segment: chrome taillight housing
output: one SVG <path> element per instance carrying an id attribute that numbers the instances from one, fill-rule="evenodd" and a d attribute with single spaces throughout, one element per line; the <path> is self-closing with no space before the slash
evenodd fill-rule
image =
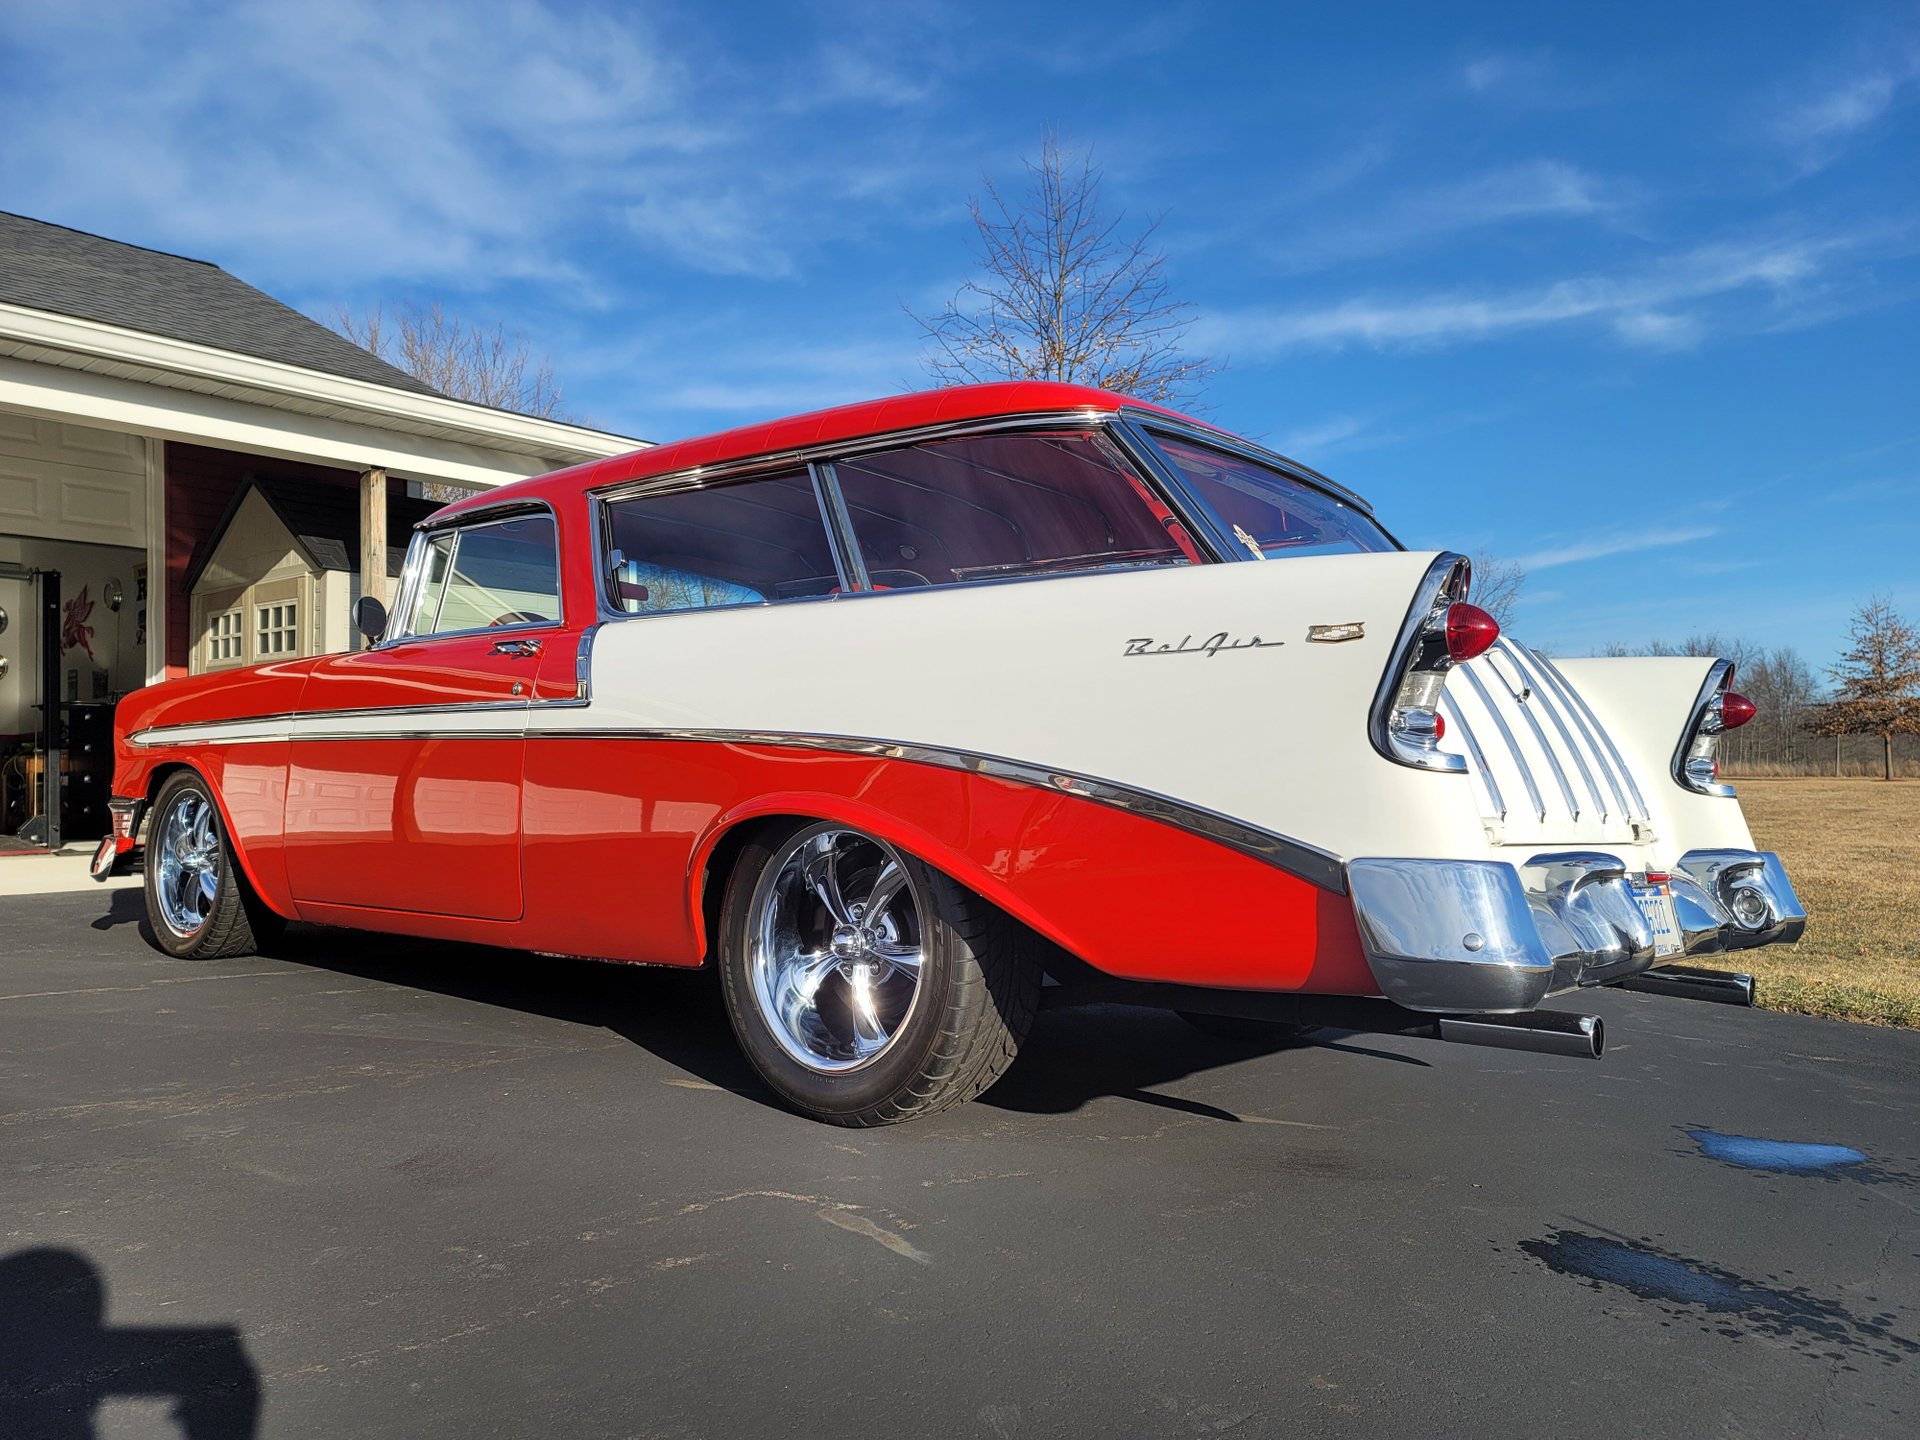
<path id="1" fill-rule="evenodd" d="M 1440 702 L 1451 667 L 1483 653 L 1498 639 L 1499 626 L 1487 612 L 1466 602 L 1471 582 L 1471 563 L 1457 554 L 1442 554 L 1429 569 L 1401 631 L 1375 703 L 1370 725 L 1375 747 L 1388 758 L 1409 766 L 1458 773 L 1466 769 L 1465 758 L 1438 748 L 1446 730 Z"/>
<path id="2" fill-rule="evenodd" d="M 1719 780 L 1717 752 L 1719 736 L 1752 720 L 1758 711 L 1749 699 L 1730 690 L 1735 670 L 1730 661 L 1715 661 L 1702 688 L 1673 760 L 1673 774 L 1677 783 L 1687 790 L 1704 795 L 1727 797 L 1735 794 L 1734 788 Z"/>

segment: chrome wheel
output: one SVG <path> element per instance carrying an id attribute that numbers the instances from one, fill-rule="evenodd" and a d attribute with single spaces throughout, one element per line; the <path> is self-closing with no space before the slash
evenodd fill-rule
<path id="1" fill-rule="evenodd" d="M 860 832 L 829 827 L 804 829 L 778 850 L 762 872 L 751 899 L 747 926 L 749 979 L 755 1001 L 774 1039 L 792 1059 L 818 1073 L 839 1073 L 868 1065 L 888 1050 L 905 1027 L 918 1001 L 924 953 L 921 898 L 899 855 L 886 844 Z"/>
<path id="2" fill-rule="evenodd" d="M 156 822 L 157 872 L 154 894 L 165 925 L 184 939 L 198 933 L 208 922 L 219 896 L 219 865 L 221 841 L 214 807 L 205 795 L 192 788 L 182 790 L 164 815 Z"/>

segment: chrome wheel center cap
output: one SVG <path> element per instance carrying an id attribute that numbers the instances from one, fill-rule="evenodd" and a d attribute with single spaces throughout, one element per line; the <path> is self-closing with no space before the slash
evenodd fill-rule
<path id="1" fill-rule="evenodd" d="M 832 952 L 838 959 L 853 960 L 864 958 L 869 950 L 869 932 L 862 928 L 851 925 L 835 926 L 830 943 Z"/>

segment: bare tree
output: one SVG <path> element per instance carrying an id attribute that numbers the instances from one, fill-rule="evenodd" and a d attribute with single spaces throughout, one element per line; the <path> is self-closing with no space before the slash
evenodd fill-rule
<path id="1" fill-rule="evenodd" d="M 489 327 L 451 317 L 437 302 L 426 306 L 410 304 L 396 308 L 390 318 L 381 305 L 357 315 L 346 305 L 335 306 L 329 325 L 349 340 L 447 396 L 542 418 L 569 420 L 549 357 L 534 354 L 526 336 L 508 332 L 498 322 Z"/>
<path id="2" fill-rule="evenodd" d="M 1504 631 L 1509 629 L 1514 609 L 1523 591 L 1528 576 L 1525 568 L 1517 562 L 1499 560 L 1488 551 L 1475 551 L 1472 560 L 1471 597 L 1474 603 L 1489 613 Z"/>
<path id="3" fill-rule="evenodd" d="M 908 311 L 932 343 L 924 366 L 942 385 L 1011 378 L 1044 379 L 1089 385 L 1162 403 L 1189 398 L 1213 370 L 1206 359 L 1182 355 L 1181 343 L 1192 322 L 1192 306 L 1172 299 L 1164 272 L 1166 256 L 1151 246 L 1158 222 L 1124 233 L 1125 214 L 1105 215 L 1101 195 L 1102 174 L 1089 151 L 1076 154 L 1049 132 L 1038 161 L 1024 161 L 1028 182 L 1025 196 L 1010 198 L 983 176 L 985 196 L 968 200 L 977 242 L 971 249 L 980 270 L 932 318 Z"/>
<path id="4" fill-rule="evenodd" d="M 1895 735 L 1920 735 L 1920 633 L 1895 611 L 1889 598 L 1875 597 L 1859 607 L 1849 628 L 1852 646 L 1829 672 L 1838 687 L 1838 696 L 1821 711 L 1813 727 L 1821 736 L 1876 735 L 1883 741 L 1884 779 L 1893 779 L 1893 751 Z"/>

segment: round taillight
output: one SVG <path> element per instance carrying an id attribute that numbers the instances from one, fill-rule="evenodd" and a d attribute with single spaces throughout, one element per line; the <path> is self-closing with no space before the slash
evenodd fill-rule
<path id="1" fill-rule="evenodd" d="M 1721 717 L 1723 728 L 1727 730 L 1736 729 L 1752 720 L 1757 715 L 1757 707 L 1749 698 L 1730 690 L 1721 697 Z"/>
<path id="2" fill-rule="evenodd" d="M 1449 606 L 1445 618 L 1445 635 L 1448 652 L 1454 662 L 1464 662 L 1482 654 L 1492 646 L 1500 634 L 1499 625 L 1489 613 L 1471 603 L 1459 602 Z"/>

